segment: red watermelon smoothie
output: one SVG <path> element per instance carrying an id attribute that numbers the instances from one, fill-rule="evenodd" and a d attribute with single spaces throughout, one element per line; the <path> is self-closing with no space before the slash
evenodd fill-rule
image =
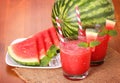
<path id="1" fill-rule="evenodd" d="M 90 65 L 91 54 L 91 50 L 88 46 L 88 48 L 79 47 L 78 44 L 83 40 L 66 40 L 68 41 L 60 42 L 60 52 L 62 67 L 63 71 L 63 75 L 67 78 L 71 80 L 80 80 L 86 78 L 87 74 L 88 76 L 88 72 Z"/>
<path id="2" fill-rule="evenodd" d="M 104 35 L 106 36 L 101 36 L 96 39 L 99 40 L 101 43 L 99 45 L 95 47 L 95 51 L 93 53 L 92 51 L 91 60 L 91 66 L 93 66 L 100 65 L 104 63 L 104 59 L 106 55 L 108 45 L 109 37 L 108 35 Z"/>

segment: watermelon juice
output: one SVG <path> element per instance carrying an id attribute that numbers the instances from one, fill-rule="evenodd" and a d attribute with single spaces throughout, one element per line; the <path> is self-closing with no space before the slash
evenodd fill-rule
<path id="1" fill-rule="evenodd" d="M 103 63 L 104 61 L 104 59 L 106 55 L 108 45 L 109 37 L 108 35 L 104 35 L 106 36 L 102 36 L 97 38 L 101 43 L 97 46 L 96 45 L 95 50 L 96 51 L 92 52 L 91 59 L 91 63 L 92 67 L 94 65 L 99 65 Z"/>
<path id="2" fill-rule="evenodd" d="M 89 47 L 87 48 L 80 47 L 79 48 L 78 43 L 82 42 L 79 40 L 74 40 L 70 41 L 60 42 L 60 52 L 62 67 L 64 76 L 69 79 L 73 80 L 77 80 L 84 79 L 88 74 L 88 70 L 90 66 L 91 51 Z"/>

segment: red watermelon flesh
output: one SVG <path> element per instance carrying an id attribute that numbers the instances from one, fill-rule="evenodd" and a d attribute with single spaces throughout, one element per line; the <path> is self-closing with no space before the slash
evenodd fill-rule
<path id="1" fill-rule="evenodd" d="M 39 65 L 38 52 L 36 43 L 36 39 L 34 38 L 29 38 L 25 40 L 17 43 L 9 46 L 8 48 L 8 52 L 11 57 L 16 61 L 24 65 Z"/>
<path id="2" fill-rule="evenodd" d="M 59 40 L 56 29 L 53 27 L 52 27 L 48 29 L 52 40 L 53 44 L 59 48 Z"/>
<path id="3" fill-rule="evenodd" d="M 49 31 L 47 30 L 45 30 L 40 33 L 42 34 L 45 45 L 45 50 L 47 53 L 47 51 L 53 44 L 52 39 L 50 37 Z"/>
<path id="4" fill-rule="evenodd" d="M 43 39 L 42 32 L 40 32 L 36 34 L 35 35 L 37 43 L 37 46 L 39 55 L 39 59 L 41 59 L 46 55 L 45 48 L 45 44 Z"/>

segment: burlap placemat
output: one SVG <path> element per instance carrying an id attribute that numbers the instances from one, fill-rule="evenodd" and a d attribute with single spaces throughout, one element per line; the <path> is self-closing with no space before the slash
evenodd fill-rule
<path id="1" fill-rule="evenodd" d="M 120 83 L 120 54 L 114 50 L 110 48 L 109 48 L 107 52 L 107 56 L 105 61 L 104 64 L 101 65 L 96 67 L 92 67 L 90 68 L 88 77 L 86 79 L 78 81 L 73 81 L 76 83 Z M 13 69 L 21 79 L 22 79 L 27 83 L 72 83 L 74 82 L 65 78 L 64 77 L 62 73 L 62 69 L 61 68 L 55 69 L 34 69 L 18 68 L 13 68 Z"/>

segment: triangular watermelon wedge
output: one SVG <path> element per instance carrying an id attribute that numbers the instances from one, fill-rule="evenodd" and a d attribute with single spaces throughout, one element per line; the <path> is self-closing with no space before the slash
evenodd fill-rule
<path id="1" fill-rule="evenodd" d="M 53 27 L 52 27 L 48 29 L 50 34 L 50 36 L 54 45 L 58 47 L 59 50 L 59 43 L 60 41 L 58 37 L 56 29 Z"/>
<path id="2" fill-rule="evenodd" d="M 88 43 L 92 43 L 91 42 L 96 40 L 98 36 L 98 33 L 95 29 L 89 28 L 87 29 L 86 30 L 86 39 Z M 92 47 L 92 51 L 95 51 L 95 47 Z"/>
<path id="3" fill-rule="evenodd" d="M 98 32 L 94 29 L 91 28 L 89 29 L 90 28 L 86 29 L 86 38 L 88 43 L 90 43 L 92 41 L 96 40 L 98 36 Z"/>
<path id="4" fill-rule="evenodd" d="M 39 56 L 39 59 L 42 59 L 46 54 L 45 48 L 45 44 L 43 39 L 44 39 L 42 35 L 42 32 L 38 32 L 37 35 L 36 33 L 34 37 L 36 37 L 37 45 L 38 52 Z"/>
<path id="5" fill-rule="evenodd" d="M 52 40 L 49 33 L 49 30 L 48 29 L 41 32 L 41 34 L 42 34 L 45 45 L 45 51 L 47 52 L 49 49 L 53 44 Z"/>
<path id="6" fill-rule="evenodd" d="M 39 62 L 38 56 L 38 53 L 36 41 L 36 38 L 29 38 L 27 39 L 22 41 L 9 46 L 8 47 L 8 52 L 11 57 L 17 62 L 23 65 L 27 65 L 34 66 L 41 64 Z"/>
<path id="7" fill-rule="evenodd" d="M 108 20 L 107 18 L 106 23 L 106 29 L 109 30 L 113 30 L 115 26 L 116 22 L 115 22 L 111 20 Z"/>

